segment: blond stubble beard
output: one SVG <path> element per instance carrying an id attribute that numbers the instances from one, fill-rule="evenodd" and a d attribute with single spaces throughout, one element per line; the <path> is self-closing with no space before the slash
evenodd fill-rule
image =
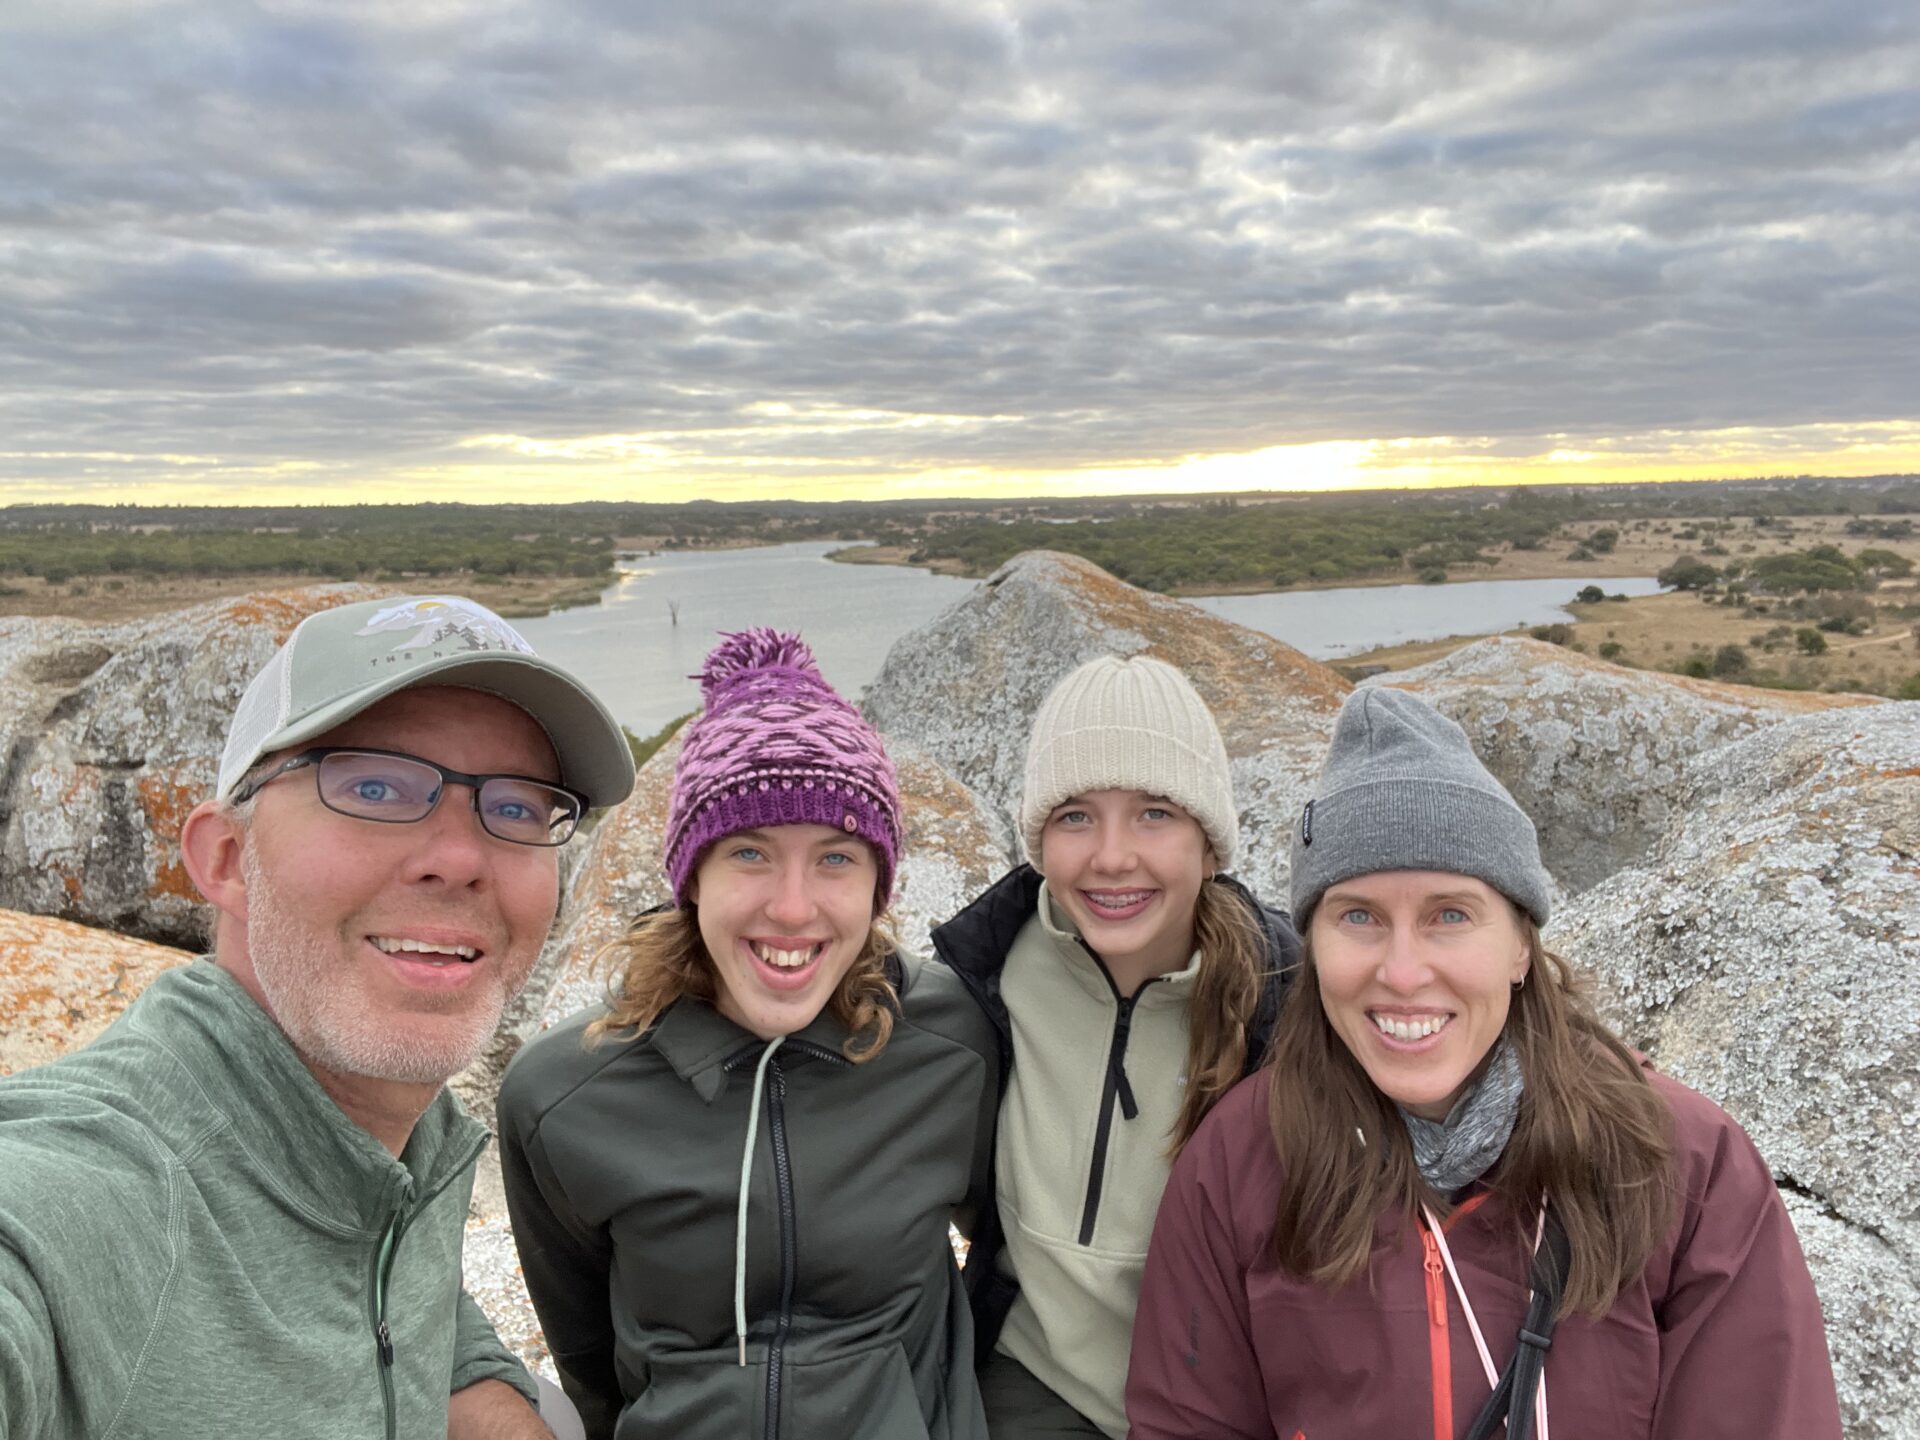
<path id="1" fill-rule="evenodd" d="M 346 983 L 353 977 L 339 974 L 340 936 L 316 935 L 301 924 L 281 899 L 282 891 L 260 863 L 250 836 L 241 849 L 241 866 L 247 893 L 247 944 L 254 974 L 273 1016 L 299 1053 L 332 1073 L 405 1084 L 441 1084 L 479 1057 L 497 1029 L 506 1005 L 525 983 L 525 974 L 509 989 L 494 975 L 484 979 L 491 996 L 454 995 L 443 1013 L 467 1010 L 458 1032 L 435 1040 L 421 1034 L 405 1011 L 380 1012 Z"/>

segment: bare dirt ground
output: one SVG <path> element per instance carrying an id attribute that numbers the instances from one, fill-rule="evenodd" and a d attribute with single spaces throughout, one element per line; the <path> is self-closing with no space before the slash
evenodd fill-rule
<path id="1" fill-rule="evenodd" d="M 0 616 L 62 616 L 98 622 L 120 621 L 156 614 L 227 596 L 293 588 L 313 583 L 312 578 L 279 574 L 240 574 L 210 577 L 89 577 L 50 587 L 37 577 L 9 577 L 1 588 L 19 593 L 0 593 Z M 512 619 L 537 616 L 565 606 L 593 603 L 603 587 L 599 581 L 567 577 L 490 580 L 467 573 L 392 582 L 393 593 L 438 593 L 465 595 Z"/>

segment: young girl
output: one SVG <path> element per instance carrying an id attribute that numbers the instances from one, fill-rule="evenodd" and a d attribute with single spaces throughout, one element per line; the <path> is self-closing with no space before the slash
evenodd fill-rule
<path id="1" fill-rule="evenodd" d="M 1559 1440 L 1675 1440 L 1703 1436 L 1839 1440 L 1839 1416 L 1818 1300 L 1769 1169 L 1738 1125 L 1708 1100 L 1642 1065 L 1601 1022 L 1539 938 L 1552 895 L 1531 822 L 1479 763 L 1459 728 L 1407 693 L 1368 688 L 1346 702 L 1318 789 L 1294 834 L 1292 909 L 1306 936 L 1307 963 L 1276 1028 L 1272 1070 L 1230 1094 L 1182 1154 L 1166 1192 L 1148 1261 L 1127 1396 L 1134 1440 L 1534 1436 Z"/>
<path id="2" fill-rule="evenodd" d="M 994 1154 L 994 1207 L 983 1214 L 965 1273 L 975 1315 L 983 1395 L 995 1440 L 1032 1436 L 1125 1436 L 1123 1397 L 1129 1341 L 1148 1238 L 1170 1163 L 1215 1101 L 1262 1060 L 1285 969 L 1298 955 L 1292 928 L 1223 873 L 1233 858 L 1238 829 L 1225 748 L 1211 714 L 1178 669 L 1148 657 L 1099 658 L 1064 678 L 1039 709 L 1029 742 L 1020 817 L 1027 864 L 1015 869 L 934 934 L 935 949 L 969 988 L 999 1034 L 1000 1121 Z"/>
<path id="3" fill-rule="evenodd" d="M 498 1103 L 507 1197 L 527 1285 L 564 1387 L 592 1436 L 632 1440 L 820 1440 L 985 1440 L 968 1313 L 948 1238 L 948 1216 L 984 1194 L 997 1058 L 991 1032 L 950 974 L 897 956 L 885 921 L 902 834 L 894 770 L 870 725 L 825 683 L 798 637 L 751 630 L 717 647 L 701 675 L 706 708 L 689 726 L 676 773 L 664 849 L 674 904 L 639 919 L 615 956 L 621 968 L 609 1006 L 574 1017 L 532 1042 L 509 1069 Z"/>

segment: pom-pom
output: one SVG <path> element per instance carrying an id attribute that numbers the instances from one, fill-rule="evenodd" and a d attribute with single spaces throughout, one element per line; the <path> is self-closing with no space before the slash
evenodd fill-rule
<path id="1" fill-rule="evenodd" d="M 698 676 L 703 695 L 710 704 L 717 695 L 742 676 L 751 672 L 776 667 L 798 671 L 826 684 L 812 652 L 798 635 L 757 626 L 741 632 L 725 633 L 724 641 L 709 653 Z"/>

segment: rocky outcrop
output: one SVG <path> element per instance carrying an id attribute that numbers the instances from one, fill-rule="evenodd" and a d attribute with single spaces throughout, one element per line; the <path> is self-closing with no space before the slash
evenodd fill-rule
<path id="1" fill-rule="evenodd" d="M 1243 828 L 1243 850 L 1234 871 L 1263 896 L 1284 896 L 1289 831 L 1316 773 L 1349 682 L 1332 670 L 1267 635 L 1221 620 L 1198 607 L 1128 586 L 1084 558 L 1050 552 L 1029 552 L 1013 559 L 936 620 L 897 641 L 869 692 L 866 707 L 884 733 L 914 742 L 995 807 L 1009 814 L 1017 807 L 1027 735 L 1033 715 L 1055 682 L 1099 654 L 1151 654 L 1181 668 L 1216 714 L 1231 759 Z"/>
<path id="2" fill-rule="evenodd" d="M 206 939 L 203 908 L 179 861 L 177 831 L 188 810 L 211 793 L 228 722 L 246 683 L 305 614 L 382 593 L 369 585 L 326 585 L 215 601 L 175 613 L 109 626 L 62 619 L 0 619 L 0 873 L 0 904 L 174 944 L 197 947 Z"/>
<path id="3" fill-rule="evenodd" d="M 1793 716 L 1880 702 L 1874 698 L 1774 691 L 1627 669 L 1540 641 L 1499 636 L 1475 643 L 1427 665 L 1364 681 L 1418 693 L 1464 728 L 1479 756 L 1535 821 L 1546 865 L 1563 888 L 1576 893 L 1643 857 L 1671 820 L 1684 769 L 1691 758 Z"/>
<path id="4" fill-rule="evenodd" d="M 1578 898 L 1557 921 L 1549 940 L 1591 978 L 1608 1019 L 1665 1070 L 1717 1100 L 1746 1127 L 1803 1216 L 1819 1217 L 1806 1238 L 1825 1304 L 1852 1438 L 1906 1435 L 1920 1364 L 1920 1199 L 1920 783 L 1920 704 L 1893 703 L 1784 720 L 1696 758 L 1667 797 L 1675 820 L 1640 866 L 1620 872 Z"/>
<path id="5" fill-rule="evenodd" d="M 191 959 L 190 953 L 59 920 L 0 909 L 0 1077 L 52 1060 L 94 1039 L 163 970 Z"/>

